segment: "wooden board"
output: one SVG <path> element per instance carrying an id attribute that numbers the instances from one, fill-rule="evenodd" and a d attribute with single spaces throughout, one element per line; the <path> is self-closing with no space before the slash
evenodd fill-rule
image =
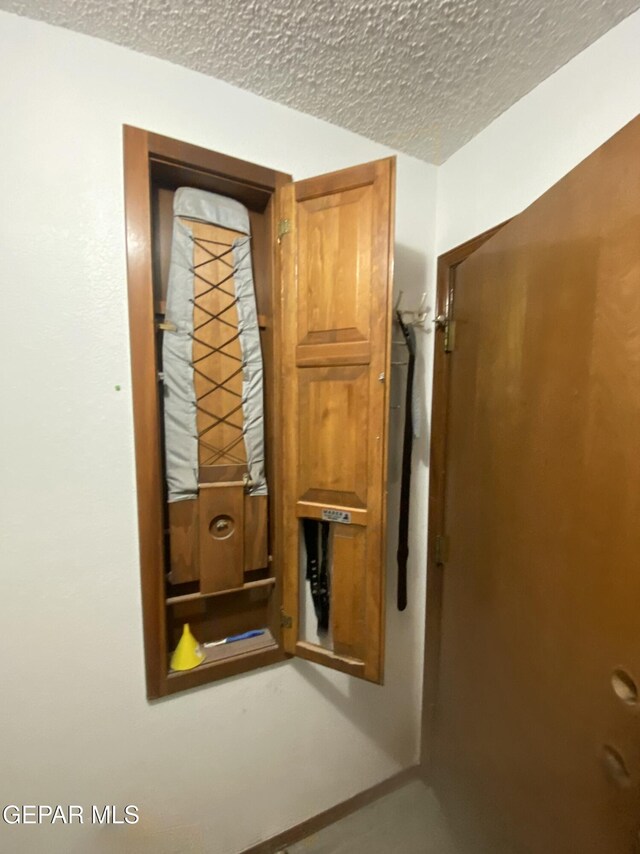
<path id="1" fill-rule="evenodd" d="M 242 357 L 238 331 L 238 318 L 233 277 L 233 255 L 230 246 L 234 239 L 244 236 L 238 232 L 208 223 L 184 220 L 193 233 L 194 241 L 193 259 L 194 267 L 194 336 L 193 353 L 195 394 L 198 402 L 197 420 L 199 464 L 206 467 L 246 464 L 246 452 L 243 439 L 242 382 Z M 211 286 L 226 280 L 219 288 Z"/>
<path id="2" fill-rule="evenodd" d="M 280 191 L 280 213 L 291 229 L 281 241 L 283 404 L 284 413 L 282 452 L 284 479 L 283 515 L 284 545 L 284 609 L 292 624 L 284 632 L 287 651 L 381 682 L 383 665 L 385 490 L 390 332 L 390 310 L 393 227 L 394 159 L 388 159 L 293 184 Z M 310 504 L 321 511 L 339 507 L 358 514 L 358 549 L 351 550 L 356 566 L 347 559 L 350 544 L 339 542 L 340 580 L 332 595 L 339 641 L 333 652 L 301 642 L 299 638 L 299 518 Z M 346 651 L 358 651 L 359 659 L 340 655 Z M 347 627 L 350 616 L 359 617 Z"/>
<path id="3" fill-rule="evenodd" d="M 450 541 L 443 577 L 441 651 L 432 782 L 457 834 L 474 850 L 496 854 L 566 852 L 605 854 L 636 851 L 640 821 L 640 709 L 637 698 L 640 663 L 638 628 L 640 528 L 640 457 L 637 446 L 640 429 L 640 121 L 636 119 L 519 216 L 513 219 L 456 269 L 454 286 L 455 350 L 451 355 L 444 520 Z"/>
<path id="4" fill-rule="evenodd" d="M 334 654 L 363 661 L 366 654 L 366 603 L 361 593 L 366 583 L 366 529 L 358 526 L 335 524 L 333 528 L 331 542 L 331 611 L 330 615 Z"/>
<path id="5" fill-rule="evenodd" d="M 168 516 L 170 536 L 169 540 L 170 554 L 170 580 L 173 585 L 198 580 L 199 576 L 199 568 L 198 557 L 199 551 L 198 522 L 198 499 L 173 502 L 168 505 Z"/>
<path id="6" fill-rule="evenodd" d="M 237 484 L 209 484 L 201 488 L 198 496 L 200 589 L 202 594 L 241 587 L 244 579 L 244 542 L 245 538 L 244 499 L 244 489 L 242 483 Z"/>
<path id="7" fill-rule="evenodd" d="M 244 502 L 244 571 L 247 572 L 268 567 L 268 496 L 258 496 L 245 495 Z"/>

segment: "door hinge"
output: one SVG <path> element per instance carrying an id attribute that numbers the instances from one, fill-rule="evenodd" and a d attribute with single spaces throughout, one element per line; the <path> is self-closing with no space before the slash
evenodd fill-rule
<path id="1" fill-rule="evenodd" d="M 282 219 L 278 221 L 277 234 L 277 242 L 281 244 L 282 237 L 287 234 L 291 232 L 291 223 L 289 219 Z"/>
<path id="2" fill-rule="evenodd" d="M 444 350 L 448 353 L 453 352 L 455 348 L 455 342 L 456 322 L 451 319 L 447 319 L 445 327 Z"/>
<path id="3" fill-rule="evenodd" d="M 286 628 L 288 629 L 292 628 L 293 622 L 292 617 L 286 614 L 283 609 L 281 609 L 280 618 L 280 623 L 282 628 Z"/>
<path id="4" fill-rule="evenodd" d="M 442 314 L 436 317 L 433 321 L 437 328 L 444 332 L 444 351 L 447 353 L 453 352 L 455 348 L 455 332 L 456 322 L 446 315 Z"/>
<path id="5" fill-rule="evenodd" d="M 437 535 L 435 539 L 435 562 L 438 566 L 446 563 L 448 559 L 449 549 L 449 537 L 446 535 Z"/>

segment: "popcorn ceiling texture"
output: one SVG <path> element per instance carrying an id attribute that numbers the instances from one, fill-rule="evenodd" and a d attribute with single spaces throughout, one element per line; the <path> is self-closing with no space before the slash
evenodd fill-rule
<path id="1" fill-rule="evenodd" d="M 197 70 L 354 131 L 376 141 L 434 163 L 442 162 L 508 107 L 640 5 L 640 0 L 346 0 L 188 0 L 0 0 L 2 9 L 95 36 Z"/>

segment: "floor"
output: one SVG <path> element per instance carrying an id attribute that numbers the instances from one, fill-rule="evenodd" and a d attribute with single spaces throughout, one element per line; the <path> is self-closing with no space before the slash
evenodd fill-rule
<path id="1" fill-rule="evenodd" d="M 399 789 L 300 842 L 288 847 L 282 854 L 395 854 L 457 854 L 452 842 L 438 803 L 430 789 L 420 779 L 408 783 Z"/>

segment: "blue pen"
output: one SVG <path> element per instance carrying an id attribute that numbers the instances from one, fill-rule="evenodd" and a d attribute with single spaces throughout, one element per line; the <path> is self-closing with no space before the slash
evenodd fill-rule
<path id="1" fill-rule="evenodd" d="M 209 642 L 204 644 L 204 647 L 210 647 L 230 643 L 241 640 L 256 637 L 265 634 L 265 630 L 253 630 L 240 634 L 231 636 L 215 642 Z"/>

